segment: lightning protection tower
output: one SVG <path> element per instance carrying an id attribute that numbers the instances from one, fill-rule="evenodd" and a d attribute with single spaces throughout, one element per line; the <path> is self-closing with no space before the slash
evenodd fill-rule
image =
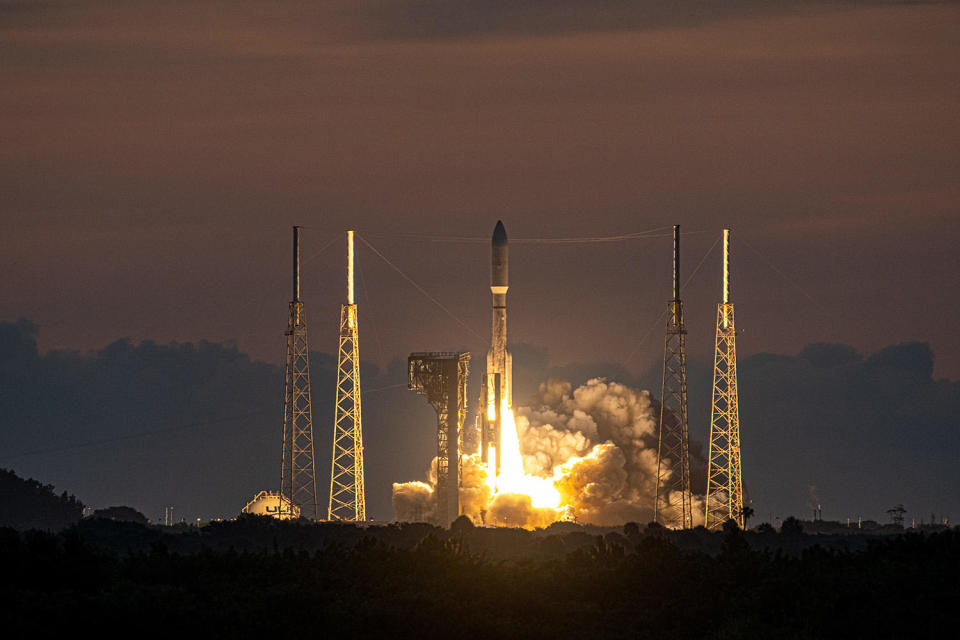
<path id="1" fill-rule="evenodd" d="M 298 509 L 302 517 L 317 519 L 319 515 L 318 508 L 312 421 L 308 338 L 303 306 L 300 296 L 300 258 L 299 227 L 293 226 L 293 298 L 289 305 L 286 355 L 282 458 L 281 471 L 281 496 Z"/>
<path id="2" fill-rule="evenodd" d="M 674 225 L 673 275 L 673 299 L 668 302 L 668 314 L 665 341 L 658 443 L 658 477 L 655 507 L 655 521 L 671 528 L 692 528 L 692 512 L 690 483 L 685 338 L 686 333 L 680 296 L 680 226 Z"/>
<path id="3" fill-rule="evenodd" d="M 436 411 L 438 419 L 438 441 L 436 497 L 437 505 L 437 523 L 446 528 L 460 515 L 459 498 L 459 488 L 461 481 L 462 428 L 467 409 L 466 390 L 470 356 L 470 352 L 422 352 L 409 354 L 408 363 L 408 388 L 424 395 Z"/>
<path id="4" fill-rule="evenodd" d="M 709 529 L 720 529 L 726 520 L 731 519 L 743 528 L 743 494 L 741 470 L 741 459 L 735 338 L 734 307 L 730 301 L 729 256 L 729 229 L 723 229 L 723 282 L 722 303 L 718 304 L 715 352 L 705 515 L 705 526 Z"/>
<path id="5" fill-rule="evenodd" d="M 354 231 L 348 230 L 347 235 L 347 301 L 341 308 L 334 431 L 328 513 L 328 520 L 366 521 L 360 376 L 357 307 L 354 296 Z"/>

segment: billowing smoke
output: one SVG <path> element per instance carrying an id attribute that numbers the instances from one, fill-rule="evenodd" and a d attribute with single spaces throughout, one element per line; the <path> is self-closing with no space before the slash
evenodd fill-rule
<path id="1" fill-rule="evenodd" d="M 529 474 L 558 476 L 557 483 L 565 502 L 573 507 L 578 520 L 592 524 L 613 525 L 629 521 L 652 521 L 657 477 L 656 433 L 658 419 L 649 393 L 595 377 L 576 389 L 567 381 L 549 380 L 540 385 L 536 406 L 519 408 L 517 421 L 525 467 Z"/>
<path id="2" fill-rule="evenodd" d="M 555 509 L 533 507 L 531 497 L 523 494 L 507 493 L 495 496 L 487 511 L 486 522 L 502 526 L 535 528 L 534 527 L 547 527 L 558 519 L 558 515 Z"/>
<path id="3" fill-rule="evenodd" d="M 405 522 L 424 522 L 433 520 L 435 513 L 434 486 L 423 482 L 414 481 L 393 484 L 392 503 L 396 519 Z"/>
<path id="4" fill-rule="evenodd" d="M 657 479 L 657 408 L 648 393 L 600 378 L 595 378 L 574 389 L 570 382 L 552 379 L 542 383 L 532 406 L 516 408 L 517 431 L 525 473 L 552 479 L 564 506 L 571 508 L 579 522 L 602 525 L 618 525 L 630 521 L 645 522 L 652 521 Z M 535 508 L 529 496 L 515 493 L 492 494 L 486 468 L 475 455 L 463 456 L 463 481 L 460 494 L 463 511 L 478 523 L 531 527 L 546 526 L 560 517 L 557 509 Z M 394 484 L 394 508 L 398 519 L 407 519 L 413 508 L 419 514 L 428 513 L 428 507 L 421 501 L 432 501 L 432 489 L 436 477 L 434 463 L 429 483 Z M 703 501 L 694 496 L 694 525 L 703 523 Z M 667 510 L 678 508 L 680 496 L 667 497 Z"/>
<path id="5" fill-rule="evenodd" d="M 462 512 L 476 522 L 481 522 L 491 500 L 491 490 L 488 482 L 487 467 L 481 462 L 480 455 L 462 455 L 461 471 L 462 475 L 459 495 Z"/>

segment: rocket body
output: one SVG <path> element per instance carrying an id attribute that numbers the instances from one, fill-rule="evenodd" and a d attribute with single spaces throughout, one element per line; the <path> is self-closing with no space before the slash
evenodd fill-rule
<path id="1" fill-rule="evenodd" d="M 484 462 L 492 466 L 499 474 L 500 458 L 500 419 L 502 406 L 512 407 L 512 357 L 507 348 L 506 323 L 506 299 L 508 288 L 508 244 L 507 235 L 502 221 L 498 221 L 493 233 L 491 247 L 491 270 L 490 287 L 492 298 L 492 325 L 491 346 L 487 356 L 485 383 L 483 387 L 487 398 L 481 405 L 482 415 L 481 442 L 481 457 Z"/>
<path id="2" fill-rule="evenodd" d="M 508 243 L 506 231 L 502 222 L 498 221 L 492 237 L 491 256 L 491 275 L 490 288 L 492 296 L 492 339 L 487 358 L 487 366 L 488 384 L 493 384 L 492 375 L 500 373 L 500 397 L 506 399 L 507 407 L 512 407 L 512 357 L 507 349 L 506 320 L 506 302 L 508 287 Z"/>

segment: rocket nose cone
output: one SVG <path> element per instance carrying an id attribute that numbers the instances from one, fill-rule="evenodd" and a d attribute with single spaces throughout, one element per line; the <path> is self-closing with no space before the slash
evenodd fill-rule
<path id="1" fill-rule="evenodd" d="M 507 234 L 504 226 L 502 222 L 498 220 L 493 233 L 492 240 L 492 244 L 497 245 L 507 245 Z"/>

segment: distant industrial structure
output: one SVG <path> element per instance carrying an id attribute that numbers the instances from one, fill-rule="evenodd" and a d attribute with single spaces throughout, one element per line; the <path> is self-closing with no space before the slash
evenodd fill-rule
<path id="1" fill-rule="evenodd" d="M 710 433 L 705 514 L 705 526 L 709 529 L 719 529 L 728 520 L 734 520 L 742 529 L 744 524 L 740 440 L 734 310 L 733 304 L 730 300 L 730 229 L 723 229 L 723 263 L 722 302 L 718 304 L 715 349 Z"/>
<path id="2" fill-rule="evenodd" d="M 654 511 L 654 521 L 672 528 L 693 528 L 690 480 L 687 387 L 685 344 L 686 331 L 680 294 L 680 227 L 676 224 L 673 228 L 673 297 L 668 303 L 667 325 L 665 338 L 658 440 L 657 486 Z"/>
<path id="3" fill-rule="evenodd" d="M 346 304 L 341 305 L 335 413 L 328 512 L 328 520 L 366 521 L 360 371 L 357 307 L 354 292 L 354 230 L 347 230 L 347 293 Z"/>
<path id="4" fill-rule="evenodd" d="M 300 516 L 314 520 L 319 517 L 313 436 L 308 337 L 303 304 L 300 298 L 300 227 L 293 226 L 293 297 L 289 304 L 284 390 L 283 445 L 282 450 L 280 502 L 286 501 Z"/>
<path id="5" fill-rule="evenodd" d="M 470 352 L 421 352 L 409 354 L 408 363 L 408 388 L 425 396 L 437 413 L 437 460 L 435 497 L 436 503 L 436 522 L 442 526 L 447 527 L 460 515 L 459 492 L 461 481 L 463 426 L 467 410 L 467 384 L 470 356 Z"/>

